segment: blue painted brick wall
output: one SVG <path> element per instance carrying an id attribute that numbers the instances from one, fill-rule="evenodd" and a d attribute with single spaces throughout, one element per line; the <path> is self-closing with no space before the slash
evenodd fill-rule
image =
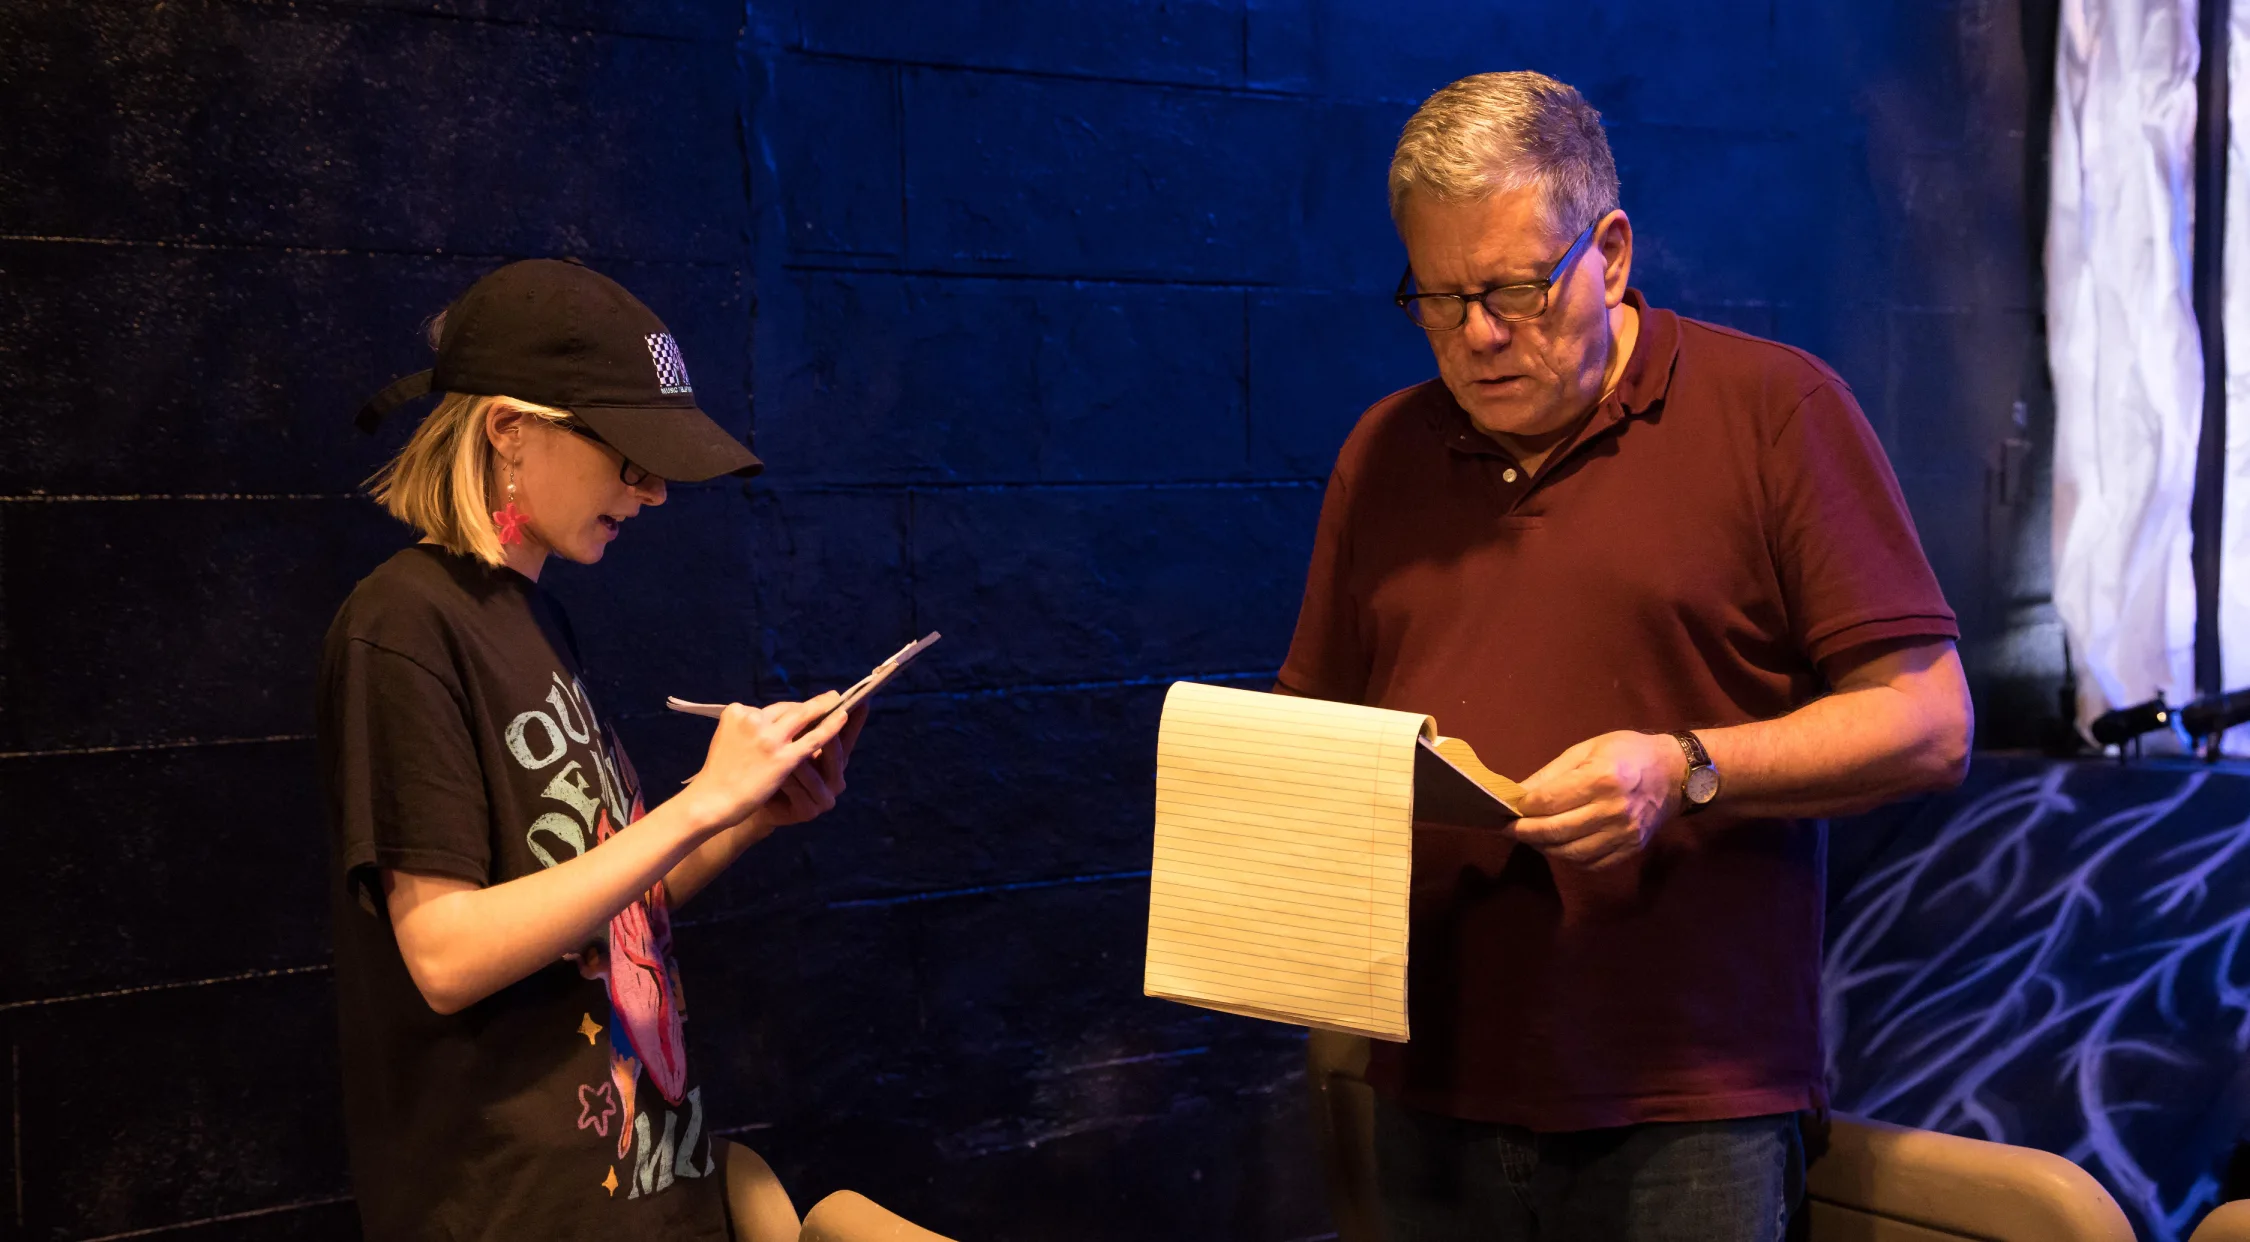
<path id="1" fill-rule="evenodd" d="M 1263 686 L 1285 649 L 1325 472 L 1361 408 L 1431 373 L 1425 344 L 1386 302 L 1403 258 L 1385 216 L 1383 172 L 1396 129 L 1426 93 L 1463 72 L 1535 66 L 1577 83 L 1607 116 L 1642 246 L 1638 281 L 1658 303 L 1814 349 L 1850 380 L 1890 450 L 1968 635 L 1989 737 L 2049 672 L 2042 502 L 1997 505 L 1983 474 L 2000 439 L 2046 434 L 2027 185 L 2036 179 L 2035 57 L 2006 5 L 1587 1 L 1471 5 L 1360 0 L 777 0 L 336 0 L 18 0 L 0 16 L 0 612 L 0 936 L 19 949 L 0 979 L 12 1125 L 0 1238 L 348 1237 L 308 711 L 318 637 L 349 584 L 405 537 L 354 492 L 404 428 L 369 442 L 347 428 L 358 399 L 428 357 L 415 326 L 479 273 L 516 256 L 574 253 L 623 279 L 674 325 L 710 411 L 755 440 L 771 469 L 752 489 L 691 488 L 637 522 L 599 570 L 554 569 L 590 655 L 593 688 L 660 789 L 700 761 L 701 726 L 651 709 L 663 694 L 779 698 L 838 684 L 923 629 L 949 637 L 876 711 L 844 809 L 766 844 L 683 913 L 680 937 L 719 1128 L 764 1150 L 803 1202 L 849 1185 L 965 1239 L 1310 1239 L 1326 1232 L 1291 1031 L 1139 997 L 1154 728 L 1165 682 L 1188 675 Z"/>

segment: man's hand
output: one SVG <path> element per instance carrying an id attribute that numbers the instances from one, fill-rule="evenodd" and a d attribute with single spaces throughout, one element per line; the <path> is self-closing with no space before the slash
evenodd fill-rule
<path id="1" fill-rule="evenodd" d="M 1515 837 L 1555 861 L 1589 869 L 1619 865 L 1641 854 L 1658 827 L 1675 814 L 1688 763 L 1677 739 L 1621 730 L 1576 744 L 1523 782 L 1522 817 L 1513 828 Z"/>

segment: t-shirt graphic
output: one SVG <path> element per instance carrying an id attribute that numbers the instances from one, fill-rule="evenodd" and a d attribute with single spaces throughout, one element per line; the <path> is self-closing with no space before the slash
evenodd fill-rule
<path id="1" fill-rule="evenodd" d="M 645 810 L 639 779 L 587 693 L 562 613 L 523 577 L 420 544 L 399 553 L 360 585 L 331 628 L 325 652 L 319 718 L 337 837 L 336 956 L 347 1113 L 355 1186 L 368 1239 L 726 1238 L 723 1193 L 702 1095 L 686 1060 L 684 993 L 673 957 L 668 898 L 660 881 L 619 912 L 598 935 L 552 965 L 454 1014 L 435 1014 L 407 974 L 384 911 L 379 874 L 386 867 L 494 885 L 568 863 L 638 820 Z"/>
<path id="2" fill-rule="evenodd" d="M 614 1121 L 617 1159 L 634 1170 L 627 1197 L 660 1191 L 679 1176 L 698 1177 L 711 1173 L 714 1159 L 703 1133 L 700 1092 L 688 1087 L 684 1034 L 685 1010 L 676 963 L 672 960 L 668 900 L 661 880 L 611 919 L 603 938 L 568 956 L 584 978 L 604 982 L 609 1003 L 607 1079 L 579 1087 L 579 1126 L 606 1138 Z M 543 867 L 557 866 L 614 835 L 617 822 L 635 823 L 645 812 L 637 776 L 613 732 L 598 724 L 584 686 L 574 679 L 566 686 L 558 672 L 543 704 L 513 717 L 506 734 L 510 755 L 526 771 L 539 772 L 565 760 L 542 791 L 542 800 L 566 803 L 568 812 L 544 810 L 526 827 L 525 846 Z M 676 1114 L 667 1110 L 659 1134 L 642 1105 L 640 1087 L 644 1076 L 666 1106 L 686 1109 L 685 1131 L 675 1134 Z M 574 746 L 591 748 L 583 759 L 567 758 Z"/>
<path id="3" fill-rule="evenodd" d="M 684 1035 L 685 1012 L 676 964 L 672 961 L 668 901 L 661 880 L 611 919 L 602 938 L 567 956 L 585 979 L 604 982 L 611 1019 L 606 1029 L 607 1077 L 580 1087 L 578 1127 L 606 1138 L 614 1120 L 617 1158 L 632 1172 L 624 1191 L 629 1198 L 664 1190 L 677 1178 L 710 1174 L 714 1159 L 703 1133 L 700 1093 L 688 1087 Z M 614 732 L 599 724 L 584 685 L 557 672 L 542 705 L 516 714 L 505 733 L 511 758 L 527 772 L 555 771 L 540 794 L 542 803 L 563 802 L 569 811 L 542 810 L 524 830 L 526 848 L 543 868 L 562 864 L 615 834 L 617 822 L 635 823 L 645 812 L 637 778 Z M 664 1104 L 687 1112 L 683 1131 L 675 1111 L 663 1111 L 662 1132 L 656 1132 L 640 1089 L 644 1076 Z M 618 1186 L 607 1178 L 603 1187 L 614 1195 Z"/>

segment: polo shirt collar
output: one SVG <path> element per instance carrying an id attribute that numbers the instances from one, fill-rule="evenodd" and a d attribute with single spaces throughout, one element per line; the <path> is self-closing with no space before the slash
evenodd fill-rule
<path id="1" fill-rule="evenodd" d="M 1652 309 L 1640 291 L 1628 287 L 1624 300 L 1638 313 L 1639 327 L 1634 351 L 1615 390 L 1605 404 L 1618 404 L 1624 414 L 1636 416 L 1645 413 L 1666 396 L 1678 356 L 1680 336 L 1677 315 L 1672 311 Z"/>
<path id="2" fill-rule="evenodd" d="M 1558 460 L 1588 439 L 1627 418 L 1646 414 L 1665 397 L 1675 368 L 1680 340 L 1677 314 L 1668 310 L 1652 309 L 1638 289 L 1628 288 L 1624 299 L 1639 315 L 1639 327 L 1634 350 L 1618 383 L 1571 439 L 1559 448 L 1550 460 Z M 1452 449 L 1471 454 L 1506 456 L 1499 446 L 1477 428 L 1441 383 L 1436 386 L 1441 399 L 1431 405 L 1433 427 Z"/>

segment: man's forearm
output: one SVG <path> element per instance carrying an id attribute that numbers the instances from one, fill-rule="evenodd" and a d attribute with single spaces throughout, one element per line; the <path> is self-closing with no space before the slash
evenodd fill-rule
<path id="1" fill-rule="evenodd" d="M 1752 816 L 1815 816 L 1859 813 L 1906 795 L 1953 787 L 1966 773 L 1973 723 L 1965 683 L 1950 643 L 1937 647 L 1907 649 L 1884 659 L 1891 667 L 1875 669 L 1785 717 L 1741 726 L 1695 730 L 1724 781 L 1717 805 Z"/>

